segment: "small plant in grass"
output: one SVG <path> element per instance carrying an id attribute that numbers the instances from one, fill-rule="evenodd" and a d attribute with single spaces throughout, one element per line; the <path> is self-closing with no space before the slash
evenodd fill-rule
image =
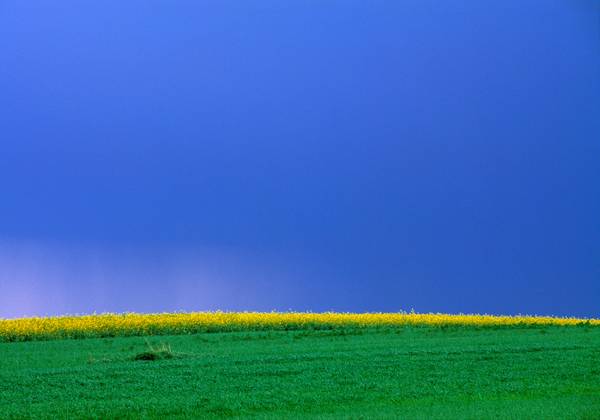
<path id="1" fill-rule="evenodd" d="M 170 344 L 166 343 L 161 343 L 157 345 L 152 345 L 146 338 L 147 350 L 138 354 L 134 358 L 134 360 L 145 360 L 150 361 L 166 359 L 171 359 L 177 357 L 177 354 L 172 351 Z"/>

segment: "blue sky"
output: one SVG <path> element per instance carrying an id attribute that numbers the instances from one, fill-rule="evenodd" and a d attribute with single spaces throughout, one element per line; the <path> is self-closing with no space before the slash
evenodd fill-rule
<path id="1" fill-rule="evenodd" d="M 0 1 L 0 317 L 109 311 L 228 310 L 292 310 L 476 312 L 600 316 L 600 3 L 593 0 L 415 1 L 110 1 L 100 2 Z"/>

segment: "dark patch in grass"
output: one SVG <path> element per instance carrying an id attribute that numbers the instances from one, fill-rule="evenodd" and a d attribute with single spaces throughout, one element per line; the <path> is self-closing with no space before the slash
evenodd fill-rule
<path id="1" fill-rule="evenodd" d="M 151 344 L 147 339 L 146 341 L 147 347 L 148 347 L 146 351 L 139 353 L 133 357 L 133 360 L 138 361 L 152 361 L 169 359 L 180 358 L 184 356 L 183 354 L 176 353 L 172 351 L 170 344 L 166 343 L 162 343 L 156 346 Z"/>
<path id="2" fill-rule="evenodd" d="M 175 356 L 171 353 L 167 352 L 157 352 L 148 351 L 137 354 L 133 359 L 137 361 L 141 360 L 146 361 L 151 361 L 165 359 L 171 359 Z"/>

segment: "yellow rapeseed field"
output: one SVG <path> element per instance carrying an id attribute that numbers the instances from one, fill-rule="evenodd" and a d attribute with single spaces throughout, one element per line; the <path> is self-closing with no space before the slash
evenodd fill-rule
<path id="1" fill-rule="evenodd" d="M 437 314 L 397 313 L 301 313 L 221 312 L 212 312 L 143 314 L 130 313 L 120 314 L 100 314 L 73 316 L 46 317 L 11 319 L 0 319 L 0 341 L 20 341 L 68 338 L 81 338 L 171 334 L 189 334 L 203 332 L 256 331 L 267 330 L 296 330 L 307 329 L 320 330 L 342 328 L 369 328 L 413 326 L 430 326 L 437 327 L 460 326 L 490 327 L 513 326 L 570 326 L 581 325 L 600 326 L 600 319 L 590 319 L 526 316 L 461 315 Z"/>

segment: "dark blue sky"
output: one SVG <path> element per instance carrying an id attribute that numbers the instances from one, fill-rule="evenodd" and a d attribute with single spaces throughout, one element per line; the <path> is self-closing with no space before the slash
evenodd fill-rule
<path id="1" fill-rule="evenodd" d="M 481 312 L 600 316 L 600 3 L 595 0 L 412 1 L 166 1 L 0 1 L 0 317 L 99 311 L 224 310 L 292 310 Z"/>

